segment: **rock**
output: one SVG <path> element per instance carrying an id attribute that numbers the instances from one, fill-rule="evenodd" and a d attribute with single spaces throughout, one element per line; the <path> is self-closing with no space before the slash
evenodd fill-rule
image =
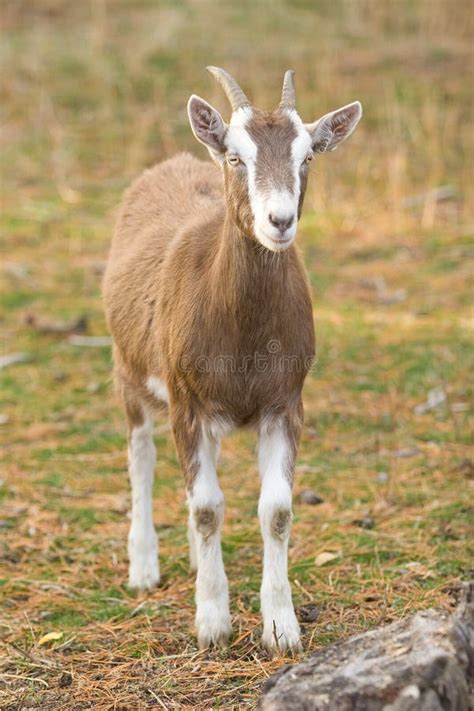
<path id="1" fill-rule="evenodd" d="M 318 505 L 324 502 L 324 499 L 317 494 L 313 491 L 309 489 L 304 489 L 306 490 L 301 491 L 299 496 L 301 503 L 312 505 Z"/>
<path id="2" fill-rule="evenodd" d="M 353 520 L 353 524 L 361 528 L 370 530 L 374 528 L 375 527 L 375 523 L 373 518 L 369 516 L 367 516 L 360 519 Z"/>
<path id="3" fill-rule="evenodd" d="M 408 458 L 416 456 L 421 453 L 418 447 L 406 447 L 405 448 L 401 448 L 397 450 L 394 452 L 394 456 L 400 458 Z"/>
<path id="4" fill-rule="evenodd" d="M 378 275 L 367 279 L 362 280 L 360 283 L 364 288 L 370 289 L 375 291 L 377 296 L 378 302 L 382 304 L 389 305 L 399 303 L 403 301 L 407 298 L 407 293 L 405 289 L 389 290 L 383 275 Z"/>
<path id="5" fill-rule="evenodd" d="M 4 369 L 13 365 L 30 362 L 31 358 L 28 353 L 18 352 L 0 356 L 0 370 Z"/>
<path id="6" fill-rule="evenodd" d="M 260 711 L 470 711 L 474 697 L 474 583 L 464 584 L 461 604 L 452 615 L 434 610 L 428 610 L 386 626 L 360 634 L 326 647 L 299 664 L 283 668 L 266 681 L 260 703 Z"/>
<path id="7" fill-rule="evenodd" d="M 299 607 L 297 611 L 298 618 L 301 623 L 313 623 L 317 621 L 320 614 L 319 610 L 316 605 L 312 604 L 306 604 Z"/>
<path id="8" fill-rule="evenodd" d="M 474 479 L 474 461 L 468 458 L 464 458 L 459 464 L 454 466 L 451 470 L 452 472 L 457 473 L 462 475 L 468 479 Z"/>
<path id="9" fill-rule="evenodd" d="M 72 675 L 68 672 L 63 672 L 59 678 L 58 681 L 58 685 L 60 688 L 64 688 L 68 687 L 72 684 L 73 680 Z"/>
<path id="10" fill-rule="evenodd" d="M 42 319 L 33 314 L 28 314 L 25 320 L 26 324 L 33 328 L 36 332 L 43 334 L 54 334 L 58 335 L 73 334 L 78 334 L 85 333 L 88 328 L 88 321 L 87 316 L 83 315 L 74 319 L 71 321 L 55 321 L 46 319 Z"/>

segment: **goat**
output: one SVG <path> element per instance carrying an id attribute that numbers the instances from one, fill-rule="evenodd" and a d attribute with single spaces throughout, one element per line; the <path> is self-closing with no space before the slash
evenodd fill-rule
<path id="1" fill-rule="evenodd" d="M 112 242 L 103 288 L 108 324 L 113 337 L 114 375 L 128 421 L 128 463 L 132 494 L 131 525 L 128 538 L 129 586 L 147 590 L 159 583 L 158 544 L 152 518 L 152 490 L 155 461 L 153 414 L 159 408 L 167 408 L 186 487 L 189 511 L 188 530 L 191 569 L 196 570 L 196 625 L 199 648 L 225 644 L 231 633 L 228 586 L 219 542 L 225 503 L 215 470 L 220 438 L 232 428 L 251 426 L 259 432 L 258 460 L 262 484 L 258 508 L 264 551 L 261 602 L 263 621 L 262 644 L 270 653 L 301 650 L 300 631 L 294 610 L 287 571 L 287 554 L 292 515 L 292 478 L 303 419 L 301 390 L 315 352 L 312 304 L 305 270 L 294 243 L 305 192 L 310 162 L 316 154 L 332 150 L 353 131 L 362 114 L 360 102 L 352 103 L 305 125 L 295 110 L 294 71 L 286 71 L 279 108 L 267 113 L 253 107 L 235 80 L 223 69 L 207 67 L 225 91 L 233 111 L 228 125 L 216 109 L 195 94 L 188 101 L 188 116 L 195 138 L 206 146 L 214 163 L 201 161 L 183 152 L 145 171 L 125 193 Z"/>

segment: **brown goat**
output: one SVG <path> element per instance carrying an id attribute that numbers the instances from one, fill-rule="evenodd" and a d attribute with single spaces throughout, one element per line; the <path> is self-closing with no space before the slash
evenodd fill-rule
<path id="1" fill-rule="evenodd" d="M 362 113 L 358 101 L 305 126 L 295 111 L 293 72 L 286 72 L 280 106 L 269 114 L 255 109 L 229 73 L 209 67 L 228 95 L 234 113 L 228 126 L 208 103 L 193 94 L 188 103 L 189 122 L 197 139 L 207 147 L 216 166 L 182 153 L 144 172 L 125 195 L 112 244 L 104 281 L 106 312 L 114 343 L 115 377 L 129 424 L 129 472 L 132 489 L 132 519 L 128 542 L 130 587 L 150 588 L 159 582 L 157 539 L 152 520 L 152 487 L 154 471 L 153 411 L 167 406 L 186 486 L 189 512 L 188 528 L 192 569 L 196 569 L 196 623 L 199 647 L 226 642 L 231 632 L 228 592 L 220 545 L 224 501 L 215 470 L 220 437 L 234 427 L 252 426 L 258 429 L 261 490 L 258 509 L 264 546 L 264 560 L 261 599 L 264 646 L 271 651 L 299 650 L 300 638 L 287 575 L 287 552 L 291 521 L 291 493 L 294 464 L 303 420 L 301 389 L 315 352 L 311 299 L 304 267 L 293 243 L 305 193 L 309 163 L 315 154 L 333 149 L 353 131 Z"/>

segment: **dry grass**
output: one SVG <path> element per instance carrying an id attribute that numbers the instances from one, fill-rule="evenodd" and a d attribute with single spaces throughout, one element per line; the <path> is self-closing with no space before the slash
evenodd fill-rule
<path id="1" fill-rule="evenodd" d="M 317 605 L 319 620 L 303 625 L 305 653 L 352 633 L 430 606 L 451 607 L 460 579 L 468 578 L 473 466 L 470 452 L 469 375 L 472 370 L 471 251 L 473 227 L 472 146 L 472 11 L 469 3 L 425 0 L 380 3 L 362 0 L 242 2 L 121 0 L 78 3 L 56 0 L 3 2 L 2 85 L 3 131 L 2 297 L 0 317 L 5 353 L 24 351 L 30 360 L 2 372 L 2 441 L 0 573 L 1 613 L 0 707 L 5 708 L 97 709 L 252 708 L 264 679 L 284 662 L 267 660 L 258 648 L 260 547 L 256 516 L 258 485 L 253 439 L 247 432 L 234 435 L 223 447 L 221 479 L 228 503 L 223 545 L 236 631 L 231 647 L 225 652 L 197 653 L 192 627 L 194 582 L 188 573 L 183 489 L 166 423 L 159 422 L 155 516 L 161 539 L 163 585 L 151 595 L 135 596 L 126 589 L 127 486 L 124 424 L 111 390 L 109 348 L 77 348 L 63 335 L 42 334 L 24 322 L 28 314 L 50 322 L 87 315 L 91 335 L 105 334 L 98 285 L 121 190 L 143 166 L 185 147 L 199 153 L 186 122 L 184 104 L 193 90 L 226 110 L 224 100 L 202 68 L 211 62 L 232 69 L 259 105 L 274 105 L 284 68 L 296 68 L 300 111 L 307 120 L 358 97 L 366 110 L 361 127 L 343 148 L 318 162 L 299 236 L 313 285 L 320 358 L 305 391 L 307 423 L 299 456 L 290 573 L 297 607 Z M 414 412 L 436 386 L 445 392 L 445 400 L 423 415 Z M 314 508 L 300 502 L 299 493 L 307 487 L 319 492 L 325 503 Z M 324 566 L 314 565 L 321 551 L 338 555 Z M 448 200 L 438 200 L 434 188 L 450 185 Z M 59 638 L 39 643 L 51 631 Z"/>

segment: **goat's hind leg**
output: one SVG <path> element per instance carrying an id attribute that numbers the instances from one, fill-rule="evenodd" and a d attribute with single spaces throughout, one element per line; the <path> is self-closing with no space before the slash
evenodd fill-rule
<path id="1" fill-rule="evenodd" d="M 149 409 L 135 394 L 124 388 L 122 392 L 128 423 L 128 467 L 132 498 L 131 524 L 128 537 L 129 573 L 129 587 L 139 589 L 150 589 L 157 585 L 160 579 L 158 557 L 158 541 L 153 522 L 153 483 L 156 458 L 156 452 L 153 440 L 153 416 Z"/>

